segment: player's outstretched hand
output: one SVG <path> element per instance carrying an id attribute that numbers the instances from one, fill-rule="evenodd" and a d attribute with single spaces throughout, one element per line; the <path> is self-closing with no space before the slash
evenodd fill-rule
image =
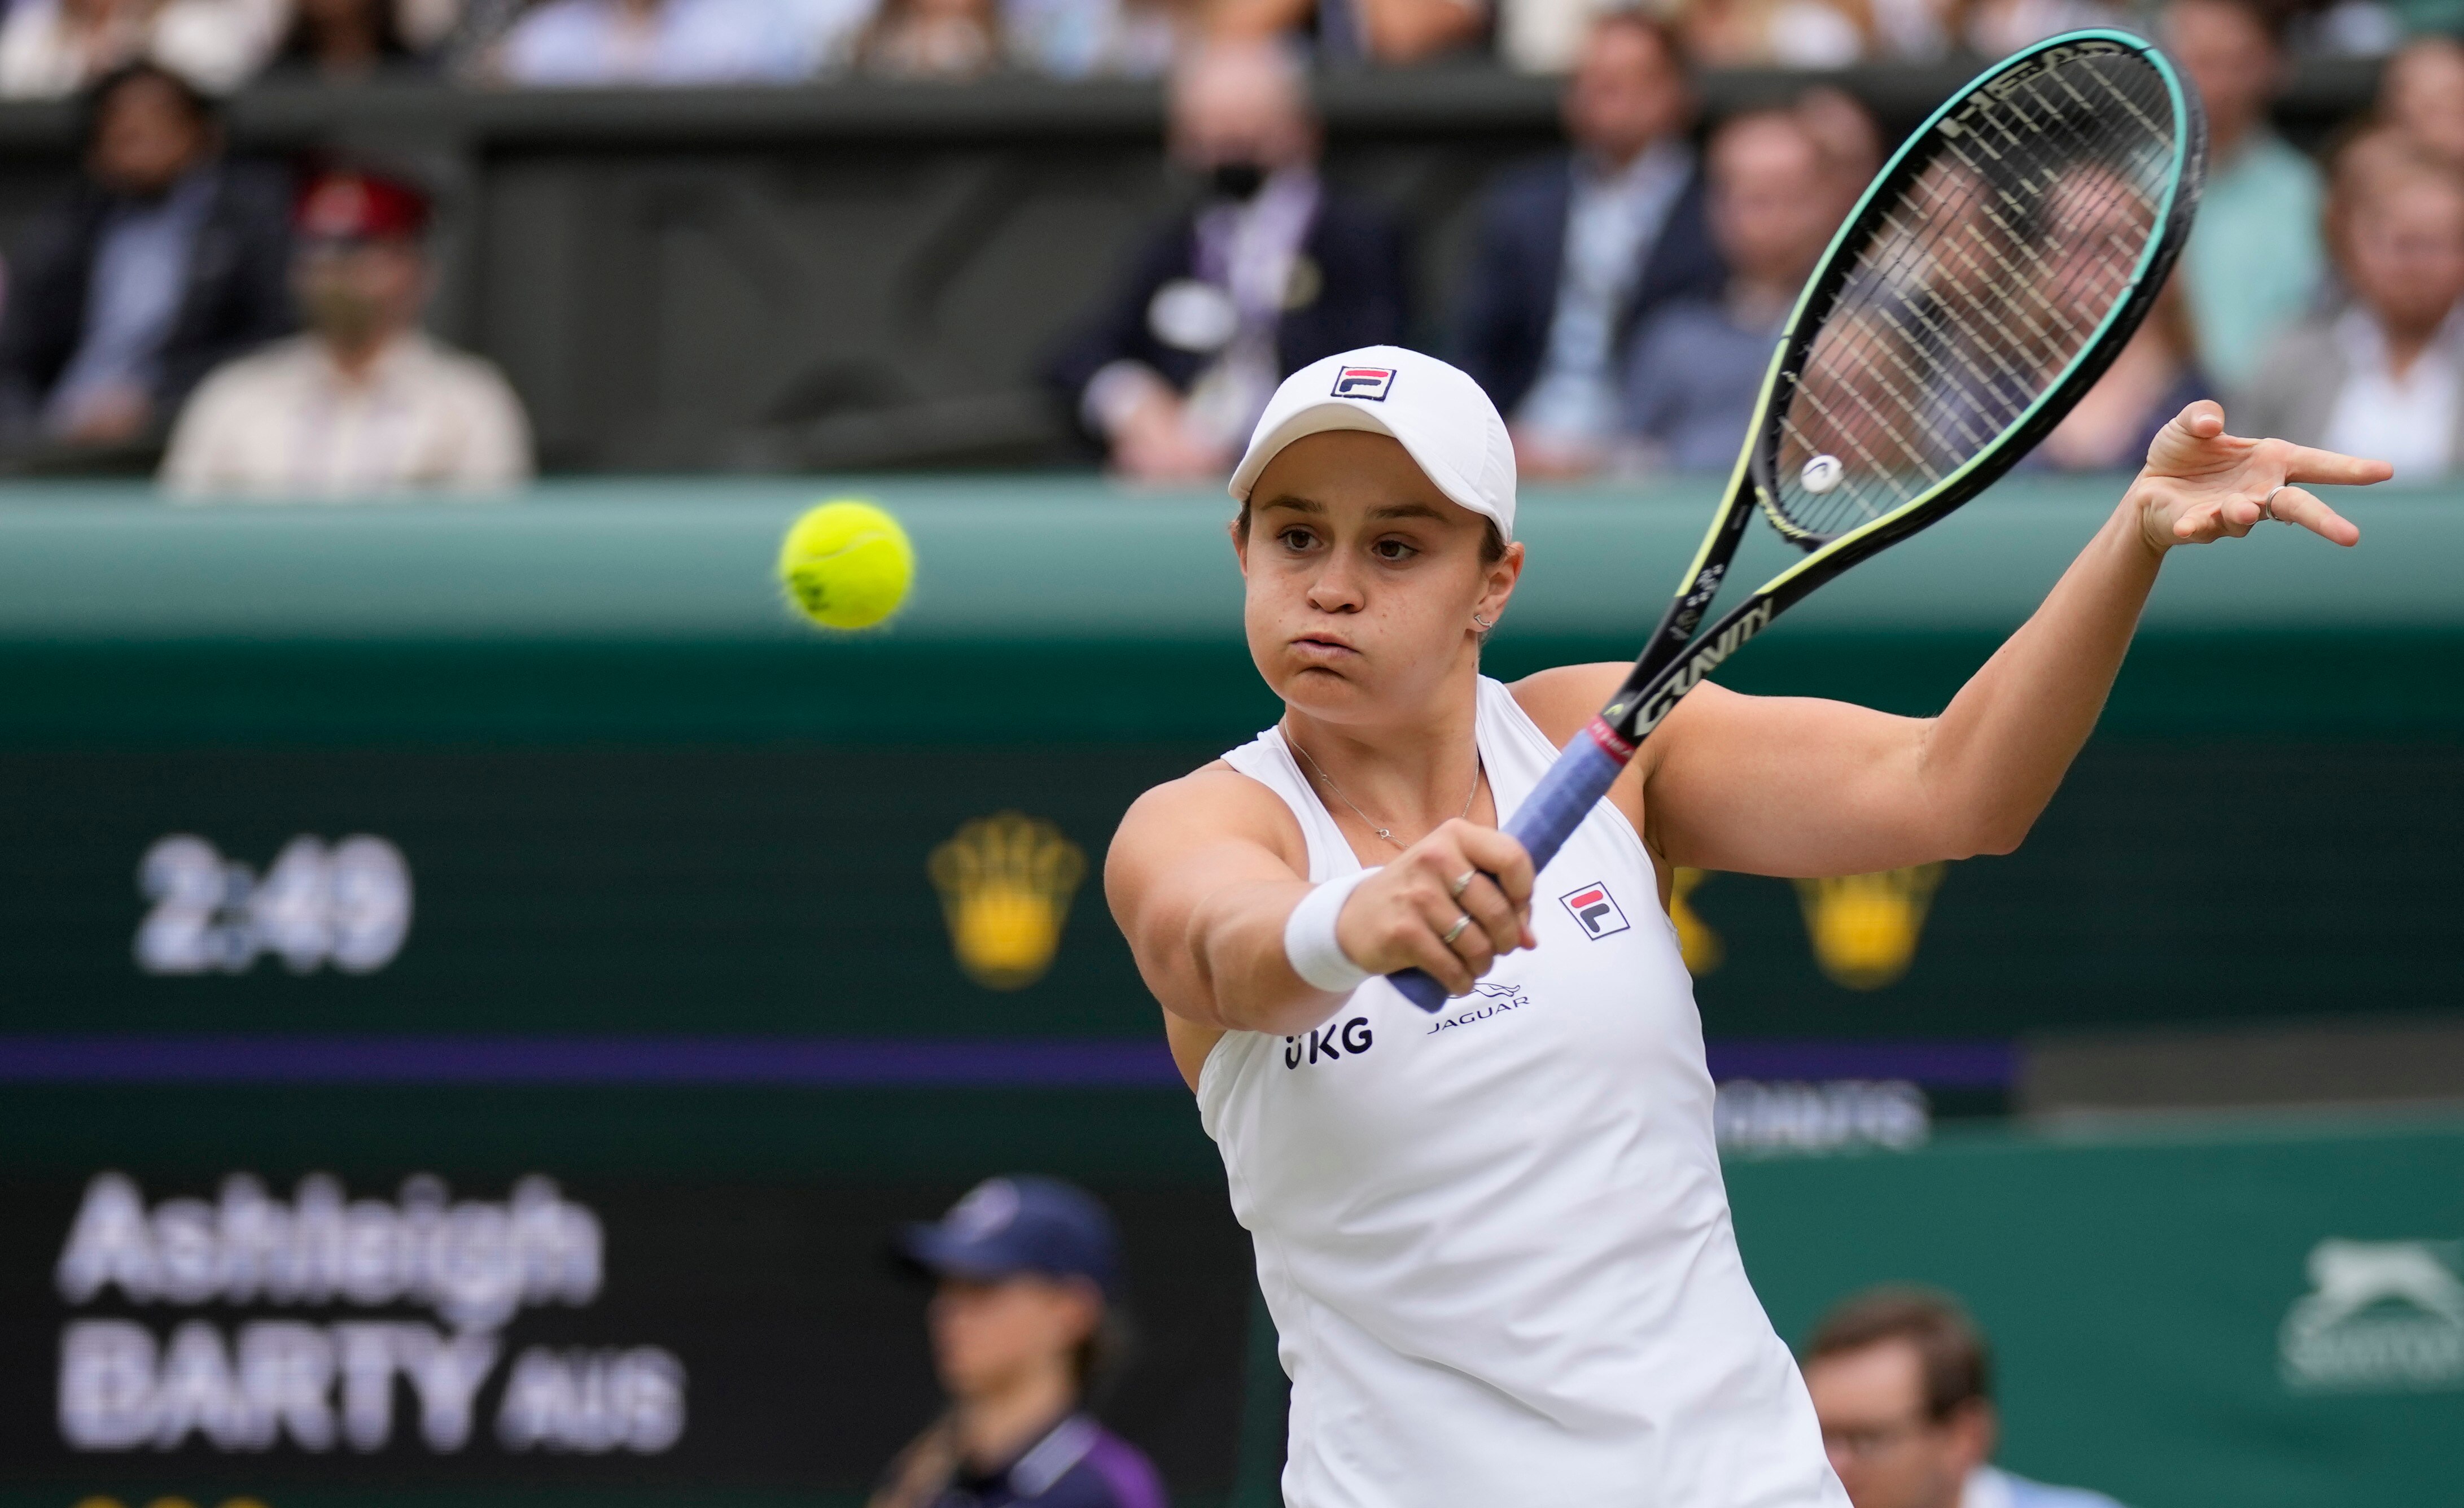
<path id="1" fill-rule="evenodd" d="M 1529 925 L 1534 872 L 1520 842 L 1495 830 L 1458 819 L 1446 822 L 1358 887 L 1347 900 L 1337 920 L 1337 940 L 1346 955 L 1361 967 L 1382 975 L 1417 966 L 1441 981 L 1450 995 L 1467 992 L 1502 954 L 1536 944 Z"/>
<path id="2" fill-rule="evenodd" d="M 2350 456 L 2276 439 L 2247 439 L 2226 433 L 2223 408 L 2210 399 L 2192 403 L 2162 429 L 2150 446 L 2146 465 L 2131 488 L 2145 540 L 2159 553 L 2176 544 L 2209 543 L 2227 536 L 2241 537 L 2268 518 L 2299 525 L 2341 545 L 2353 545 L 2360 539 L 2360 529 L 2299 484 L 2364 485 L 2389 479 L 2394 471 L 2387 462 Z"/>

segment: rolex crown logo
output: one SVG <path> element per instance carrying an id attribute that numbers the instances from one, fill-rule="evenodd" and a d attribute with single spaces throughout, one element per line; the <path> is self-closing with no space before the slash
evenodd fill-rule
<path id="1" fill-rule="evenodd" d="M 1873 990 L 1899 981 L 1911 967 L 1929 903 L 1947 866 L 1935 863 L 1866 875 L 1795 881 L 1817 964 L 1832 981 L 1849 989 Z"/>
<path id="2" fill-rule="evenodd" d="M 968 822 L 931 854 L 928 871 L 938 892 L 957 960 L 969 977 L 983 987 L 1001 990 L 1021 989 L 1040 979 L 1051 965 L 1075 891 L 1085 873 L 1085 854 L 1048 822 L 1006 811 Z"/>

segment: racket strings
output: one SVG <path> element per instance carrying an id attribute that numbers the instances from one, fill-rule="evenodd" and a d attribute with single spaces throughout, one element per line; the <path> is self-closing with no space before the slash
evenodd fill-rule
<path id="1" fill-rule="evenodd" d="M 2131 290 L 2168 188 L 2174 146 L 2167 84 L 2146 60 L 2120 53 L 2082 55 L 1986 91 L 1925 144 L 1931 155 L 1891 201 L 1868 204 L 1866 231 L 1820 318 L 1817 334 L 1778 398 L 1775 504 L 1794 527 L 1829 538 L 1900 506 L 1956 473 L 2014 426 L 2074 366 Z M 1803 485 L 1802 467 L 1817 455 L 1839 461 L 1837 483 L 1818 493 Z"/>

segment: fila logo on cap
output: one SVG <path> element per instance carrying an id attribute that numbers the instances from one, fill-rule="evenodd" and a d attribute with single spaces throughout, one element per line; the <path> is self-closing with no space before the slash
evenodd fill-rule
<path id="1" fill-rule="evenodd" d="M 1397 374 L 1396 368 L 1348 366 L 1339 369 L 1331 393 L 1334 397 L 1381 402 L 1386 401 Z"/>
<path id="2" fill-rule="evenodd" d="M 1596 940 L 1628 930 L 1629 923 L 1603 884 L 1594 883 L 1559 898 L 1568 912 L 1592 939 Z"/>

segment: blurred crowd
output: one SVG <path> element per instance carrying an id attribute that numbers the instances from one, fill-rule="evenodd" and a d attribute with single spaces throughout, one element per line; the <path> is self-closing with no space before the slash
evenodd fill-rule
<path id="1" fill-rule="evenodd" d="M 1563 145 L 1487 185 L 1442 308 L 1415 308 L 1407 238 L 1381 208 L 1323 178 L 1307 54 L 1282 40 L 1152 41 L 1170 68 L 1170 148 L 1192 191 L 1055 344 L 1039 374 L 1094 457 L 1133 481 L 1190 484 L 1221 477 L 1281 377 L 1330 354 L 1378 343 L 1433 344 L 1482 382 L 1508 418 L 1525 476 L 1548 478 L 1724 471 L 1732 463 L 1771 342 L 1806 275 L 1884 156 L 1883 135 L 1855 98 L 1831 84 L 1705 122 L 1698 106 L 1699 16 L 1614 8 L 1580 17 L 1562 91 Z M 84 178 L 12 247 L 0 320 L 0 446 L 11 451 L 169 445 L 162 475 L 177 490 L 338 493 L 517 484 L 534 465 L 521 405 L 497 370 L 422 333 L 430 284 L 428 196 L 414 181 L 364 164 L 329 163 L 298 176 L 228 154 L 219 98 L 188 69 L 139 56 L 84 84 Z M 2182 263 L 2137 337 L 2027 465 L 2082 471 L 2132 467 L 2162 422 L 2198 396 L 2225 399 L 2234 429 L 2388 458 L 2407 478 L 2443 476 L 2464 460 L 2464 44 L 2432 33 L 2407 41 L 2387 63 L 2375 108 L 2311 154 L 2285 142 L 2268 124 L 2306 18 L 2261 0 L 2172 0 L 2145 21 L 2204 100 L 2211 146 L 2204 202 Z M 498 37 L 501 67 L 580 82 L 585 55 L 667 77 L 652 57 L 740 55 L 720 20 L 746 0 L 546 0 Z M 370 0 L 299 0 L 275 64 L 316 74 L 424 66 L 421 45 L 468 19 L 374 11 Z M 927 74 L 966 49 L 956 0 L 892 0 L 861 25 L 860 50 Z M 28 56 L 14 29 L 47 0 L 18 0 L 0 34 L 0 76 Z M 145 14 L 165 53 L 183 10 L 260 0 L 174 0 Z M 119 0 L 77 0 L 45 25 L 87 25 Z M 54 54 L 62 82 L 112 50 L 88 37 L 76 68 Z M 651 45 L 648 24 L 672 29 L 680 53 Z M 1037 0 L 1061 35 L 1067 0 Z"/>
<path id="2" fill-rule="evenodd" d="M 1191 49 L 1212 43 L 1274 40 L 1331 68 L 1409 65 L 1434 59 L 1486 59 L 1525 72 L 1564 73 L 1574 65 L 1595 17 L 1616 0 L 10 0 L 0 26 L 0 98 L 70 96 L 125 62 L 153 60 L 217 93 L 263 77 L 343 86 L 385 77 L 434 76 L 508 86 L 790 84 L 854 75 L 962 81 L 1006 72 L 1067 79 L 1159 77 Z M 2086 25 L 2148 26 L 2148 0 L 1655 0 L 1652 11 L 1705 67 L 1835 68 L 1865 61 L 1931 61 L 1965 53 L 1995 57 L 2050 34 Z M 2413 30 L 2449 20 L 2437 0 L 2277 0 L 2286 42 L 2304 53 L 2382 55 Z"/>
<path id="3" fill-rule="evenodd" d="M 1773 340 L 1808 273 L 1882 159 L 1881 133 L 1853 97 L 1823 85 L 1785 102 L 1700 122 L 1684 31 L 1641 11 L 1616 11 L 1591 19 L 1563 93 L 1564 150 L 1504 174 L 1486 192 L 1467 261 L 1441 322 L 1450 356 L 1483 384 L 1507 415 L 1527 477 L 1726 471 L 1734 461 Z M 2330 142 L 2321 164 L 2274 134 L 2268 113 L 2285 80 L 2292 19 L 2254 0 L 2171 0 L 2153 27 L 2206 103 L 2211 151 L 2204 204 L 2180 266 L 2135 340 L 2026 464 L 2077 472 L 2133 468 L 2163 423 L 2195 398 L 2223 399 L 2235 429 L 2386 458 L 2414 479 L 2457 470 L 2464 390 L 2457 302 L 2464 295 L 2464 45 L 2436 34 L 2409 41 L 2388 63 L 2376 111 Z M 1280 376 L 1352 346 L 1408 339 L 1402 247 L 1375 211 L 1320 182 L 1314 171 L 1318 131 L 1288 53 L 1219 46 L 1176 75 L 1173 150 L 1212 191 L 1160 233 L 1046 374 L 1118 475 L 1171 483 L 1221 475 Z"/>

